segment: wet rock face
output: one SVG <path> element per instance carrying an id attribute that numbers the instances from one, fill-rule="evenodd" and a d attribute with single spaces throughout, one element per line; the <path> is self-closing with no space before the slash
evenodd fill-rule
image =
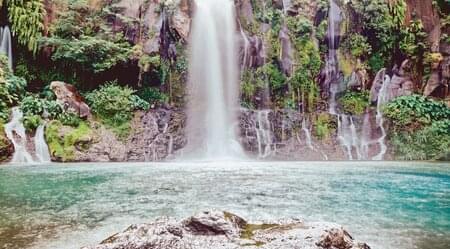
<path id="1" fill-rule="evenodd" d="M 252 224 L 233 214 L 225 212 L 213 211 L 198 214 L 183 221 L 179 221 L 169 218 L 161 218 L 148 224 L 132 225 L 124 231 L 106 239 L 100 245 L 81 248 L 85 249 L 145 249 L 149 248 L 156 249 L 214 249 L 221 248 L 226 249 L 251 248 L 273 249 L 277 248 L 310 249 L 371 249 L 367 244 L 357 242 L 341 227 L 336 224 L 328 223 L 306 223 L 300 220 L 292 219 L 273 222 L 263 222 Z"/>
<path id="2" fill-rule="evenodd" d="M 91 116 L 91 111 L 88 105 L 84 101 L 84 100 L 73 85 L 58 81 L 53 81 L 50 85 L 51 90 L 55 93 L 58 102 L 62 105 L 65 110 L 78 114 L 81 118 L 86 118 Z"/>
<path id="3" fill-rule="evenodd" d="M 342 160 L 346 158 L 339 143 L 334 130 L 328 139 L 318 140 L 314 135 L 315 131 L 313 121 L 308 116 L 293 110 L 279 110 L 275 111 L 269 110 L 254 110 L 242 109 L 239 122 L 240 133 L 239 135 L 241 144 L 246 152 L 251 155 L 261 159 L 300 160 Z"/>
<path id="4" fill-rule="evenodd" d="M 169 158 L 184 147 L 187 142 L 184 133 L 185 122 L 186 118 L 184 112 L 179 110 L 161 109 L 157 109 L 144 113 L 138 113 L 132 123 L 132 128 L 133 132 L 127 140 L 126 144 L 128 149 L 127 156 L 128 161 L 157 161 Z"/>

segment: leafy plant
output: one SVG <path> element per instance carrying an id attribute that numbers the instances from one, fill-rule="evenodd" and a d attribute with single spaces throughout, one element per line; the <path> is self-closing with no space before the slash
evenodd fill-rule
<path id="1" fill-rule="evenodd" d="M 370 55 L 372 50 L 371 46 L 368 42 L 368 41 L 367 37 L 365 37 L 359 34 L 352 33 L 345 38 L 342 44 L 343 50 L 350 54 L 356 58 L 366 57 Z"/>
<path id="2" fill-rule="evenodd" d="M 35 53 L 37 52 L 39 39 L 41 37 L 44 27 L 44 17 L 46 13 L 44 4 L 42 0 L 7 0 L 8 7 L 8 11 L 9 19 L 12 25 L 12 31 L 15 36 L 17 36 L 19 43 L 27 47 L 31 51 Z"/>
<path id="3" fill-rule="evenodd" d="M 385 106 L 383 110 L 385 116 L 391 120 L 395 129 L 400 130 L 406 129 L 410 126 L 419 126 L 419 127 L 430 124 L 434 121 L 449 119 L 450 115 L 450 108 L 445 105 L 444 103 L 432 100 L 423 96 L 417 95 L 412 95 L 410 96 L 404 96 L 396 98 Z"/>
<path id="4" fill-rule="evenodd" d="M 58 119 L 61 123 L 62 124 L 66 126 L 77 127 L 79 126 L 82 121 L 82 119 L 77 115 L 73 113 L 67 112 L 62 112 L 58 117 Z"/>
<path id="5" fill-rule="evenodd" d="M 315 134 L 317 138 L 321 140 L 324 139 L 328 138 L 330 136 L 332 128 L 332 121 L 331 116 L 327 113 L 320 113 L 317 117 L 316 121 L 314 125 L 315 129 Z"/>
<path id="6" fill-rule="evenodd" d="M 345 113 L 355 115 L 359 115 L 363 114 L 368 106 L 370 105 L 369 100 L 369 92 L 367 91 L 360 92 L 350 91 L 346 91 L 343 96 L 339 98 L 339 102 L 342 108 Z"/>
<path id="7" fill-rule="evenodd" d="M 26 130 L 29 132 L 36 130 L 42 123 L 42 119 L 41 116 L 37 115 L 27 115 L 23 117 L 22 122 Z"/>
<path id="8" fill-rule="evenodd" d="M 138 91 L 137 94 L 141 99 L 152 105 L 162 104 L 163 103 L 167 103 L 168 99 L 168 96 L 160 91 L 158 88 L 152 87 L 147 87 Z M 149 109 L 147 108 L 140 108 L 143 109 Z"/>
<path id="9" fill-rule="evenodd" d="M 394 134 L 391 140 L 398 159 L 407 160 L 435 160 L 445 158 L 450 152 L 450 120 L 434 121 L 433 124 L 418 131 L 412 132 L 402 131 Z"/>

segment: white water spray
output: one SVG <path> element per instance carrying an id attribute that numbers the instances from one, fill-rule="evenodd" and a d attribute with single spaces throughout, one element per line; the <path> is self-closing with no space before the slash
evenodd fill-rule
<path id="1" fill-rule="evenodd" d="M 256 111 L 256 120 L 255 129 L 258 147 L 258 158 L 266 158 L 272 155 L 273 149 L 272 150 L 273 144 L 273 140 L 272 127 L 270 122 L 269 117 L 270 110 L 263 110 L 259 111 Z"/>
<path id="2" fill-rule="evenodd" d="M 388 92 L 389 94 L 389 85 L 391 81 L 390 77 L 384 73 L 384 69 L 383 72 L 384 78 L 382 86 L 378 94 L 376 119 L 377 125 L 381 131 L 381 137 L 377 140 L 380 146 L 380 150 L 379 154 L 378 154 L 371 159 L 376 160 L 383 160 L 385 155 L 387 151 L 387 146 L 385 142 L 385 139 L 387 135 L 386 133 L 386 129 L 384 127 L 384 119 L 382 109 L 383 105 L 387 103 L 389 99 Z"/>
<path id="3" fill-rule="evenodd" d="M 239 104 L 238 95 L 238 64 L 236 44 L 235 6 L 232 0 L 197 0 L 191 34 L 189 93 L 187 132 L 188 143 L 186 149 L 187 155 L 199 158 L 226 158 L 235 157 L 241 154 L 242 150 L 238 142 L 235 130 L 236 116 Z"/>
<path id="4" fill-rule="evenodd" d="M 18 107 L 14 107 L 12 110 L 12 118 L 9 123 L 5 125 L 5 133 L 9 140 L 13 143 L 15 151 L 13 156 L 12 163 L 33 163 L 34 161 L 32 156 L 28 152 L 26 148 L 27 146 L 26 134 L 25 129 L 21 121 L 23 117 L 22 113 Z"/>
<path id="5" fill-rule="evenodd" d="M 8 65 L 10 70 L 12 70 L 13 66 L 13 56 L 12 49 L 11 34 L 10 30 L 8 26 L 4 26 L 6 27 L 0 27 L 0 54 L 3 54 L 7 56 L 8 60 Z"/>
<path id="6" fill-rule="evenodd" d="M 45 139 L 45 124 L 42 125 L 41 125 L 36 129 L 36 133 L 34 138 L 35 150 L 36 156 L 39 162 L 45 163 L 47 162 L 51 162 L 51 158 L 49 153 L 49 149 Z"/>

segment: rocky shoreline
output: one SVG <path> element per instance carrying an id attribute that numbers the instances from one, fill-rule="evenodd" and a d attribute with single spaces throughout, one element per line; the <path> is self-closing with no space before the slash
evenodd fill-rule
<path id="1" fill-rule="evenodd" d="M 342 227 L 334 223 L 316 222 L 311 223 L 296 219 L 291 219 L 250 223 L 238 216 L 227 212 L 215 211 L 206 211 L 181 221 L 171 218 L 161 218 L 149 223 L 132 225 L 122 232 L 113 235 L 96 246 L 88 246 L 81 249 L 182 249 L 219 249 L 256 248 L 271 249 L 280 248 L 303 249 L 371 249 L 367 244 L 358 242 Z"/>

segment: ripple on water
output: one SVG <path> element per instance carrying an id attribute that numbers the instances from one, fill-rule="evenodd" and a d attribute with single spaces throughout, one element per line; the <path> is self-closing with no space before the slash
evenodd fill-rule
<path id="1" fill-rule="evenodd" d="M 314 221 L 324 220 L 344 224 L 358 240 L 366 241 L 376 249 L 445 249 L 450 243 L 450 170 L 448 164 L 357 162 L 298 163 L 272 162 L 194 163 L 176 162 L 147 165 L 143 164 L 80 164 L 31 167 L 5 167 L 0 169 L 0 245 L 7 249 L 30 248 L 78 248 L 82 245 L 95 243 L 133 223 L 142 222 L 164 215 L 182 218 L 202 210 L 214 208 L 231 211 L 251 220 L 265 220 L 286 217 L 301 217 Z"/>

